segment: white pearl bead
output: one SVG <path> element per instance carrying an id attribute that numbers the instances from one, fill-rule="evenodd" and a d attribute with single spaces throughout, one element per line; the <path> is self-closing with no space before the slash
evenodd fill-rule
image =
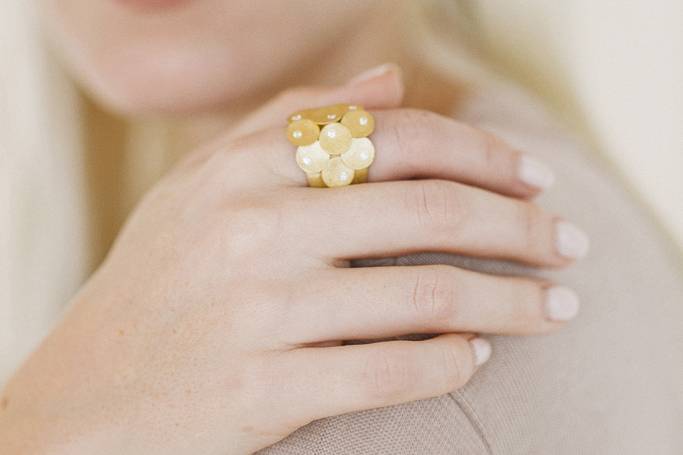
<path id="1" fill-rule="evenodd" d="M 375 152 L 374 146 L 370 139 L 366 138 L 354 138 L 348 151 L 341 155 L 341 157 L 345 164 L 351 168 L 356 170 L 368 168 L 374 160 Z"/>
<path id="2" fill-rule="evenodd" d="M 322 170 L 321 176 L 325 184 L 329 187 L 334 187 L 350 185 L 352 183 L 354 176 L 354 171 L 346 166 L 340 157 L 333 157 L 329 162 L 326 168 Z"/>
<path id="3" fill-rule="evenodd" d="M 318 141 L 317 141 L 312 144 L 305 146 L 301 146 L 297 148 L 296 157 L 296 161 L 301 169 L 308 173 L 316 173 L 322 171 L 328 164 L 330 157 L 328 153 L 323 150 Z"/>

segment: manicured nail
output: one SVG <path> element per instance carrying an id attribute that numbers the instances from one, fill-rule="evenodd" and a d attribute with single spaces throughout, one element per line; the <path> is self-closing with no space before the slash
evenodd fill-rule
<path id="1" fill-rule="evenodd" d="M 546 290 L 545 305 L 545 314 L 548 320 L 561 322 L 573 319 L 578 314 L 579 306 L 579 299 L 575 292 L 568 288 L 561 286 L 555 286 Z"/>
<path id="2" fill-rule="evenodd" d="M 588 236 L 580 229 L 571 223 L 564 221 L 560 221 L 556 223 L 556 248 L 559 254 L 570 259 L 576 259 L 584 257 L 588 252 L 590 244 Z"/>
<path id="3" fill-rule="evenodd" d="M 483 364 L 488 361 L 491 355 L 492 350 L 490 342 L 482 338 L 474 338 L 468 341 L 471 344 L 474 355 L 475 362 L 475 366 L 479 366 Z"/>
<path id="4" fill-rule="evenodd" d="M 348 83 L 352 85 L 359 84 L 371 79 L 379 77 L 391 71 L 399 71 L 398 66 L 392 63 L 386 63 L 375 67 L 374 67 L 363 72 L 350 79 Z"/>
<path id="5" fill-rule="evenodd" d="M 522 155 L 519 161 L 518 176 L 521 181 L 530 186 L 541 189 L 546 189 L 552 186 L 555 181 L 555 174 L 549 167 L 536 159 L 527 155 Z"/>

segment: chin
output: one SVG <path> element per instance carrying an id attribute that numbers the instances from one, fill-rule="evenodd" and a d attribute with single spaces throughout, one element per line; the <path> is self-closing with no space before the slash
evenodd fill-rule
<path id="1" fill-rule="evenodd" d="M 138 47 L 124 49 L 120 52 L 114 51 L 99 54 L 97 58 L 86 59 L 77 69 L 77 76 L 91 96 L 107 109 L 126 116 L 165 115 L 180 115 L 215 111 L 256 91 L 262 81 L 250 74 L 245 74 L 243 65 L 236 59 L 224 52 L 220 58 L 213 58 L 205 51 L 188 49 L 182 50 Z"/>

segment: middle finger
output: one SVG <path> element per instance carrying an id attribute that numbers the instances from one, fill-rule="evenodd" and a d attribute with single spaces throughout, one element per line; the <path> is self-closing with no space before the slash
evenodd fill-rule
<path id="1" fill-rule="evenodd" d="M 437 251 L 463 254 L 487 258 L 514 260 L 538 266 L 562 266 L 583 255 L 587 248 L 587 237 L 576 227 L 530 202 L 504 196 L 454 182 L 441 180 L 420 180 L 366 184 L 328 190 L 295 189 L 283 193 L 283 202 L 292 214 L 301 213 L 315 214 L 315 222 L 300 226 L 296 223 L 295 230 L 305 236 L 308 250 L 329 259 L 353 259 L 365 257 L 383 257 L 427 251 Z"/>

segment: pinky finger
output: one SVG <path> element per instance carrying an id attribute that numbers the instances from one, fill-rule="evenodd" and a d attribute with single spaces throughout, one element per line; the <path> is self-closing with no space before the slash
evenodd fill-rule
<path id="1" fill-rule="evenodd" d="M 289 365 L 286 370 L 296 372 L 289 377 L 290 385 L 280 397 L 288 402 L 279 404 L 295 411 L 296 416 L 289 416 L 304 424 L 317 419 L 349 412 L 388 406 L 441 395 L 462 387 L 471 377 L 478 366 L 488 360 L 491 352 L 490 344 L 483 339 L 470 336 L 447 334 L 423 341 L 390 341 L 361 345 L 351 345 L 323 348 L 303 348 L 291 351 L 282 358 Z"/>

